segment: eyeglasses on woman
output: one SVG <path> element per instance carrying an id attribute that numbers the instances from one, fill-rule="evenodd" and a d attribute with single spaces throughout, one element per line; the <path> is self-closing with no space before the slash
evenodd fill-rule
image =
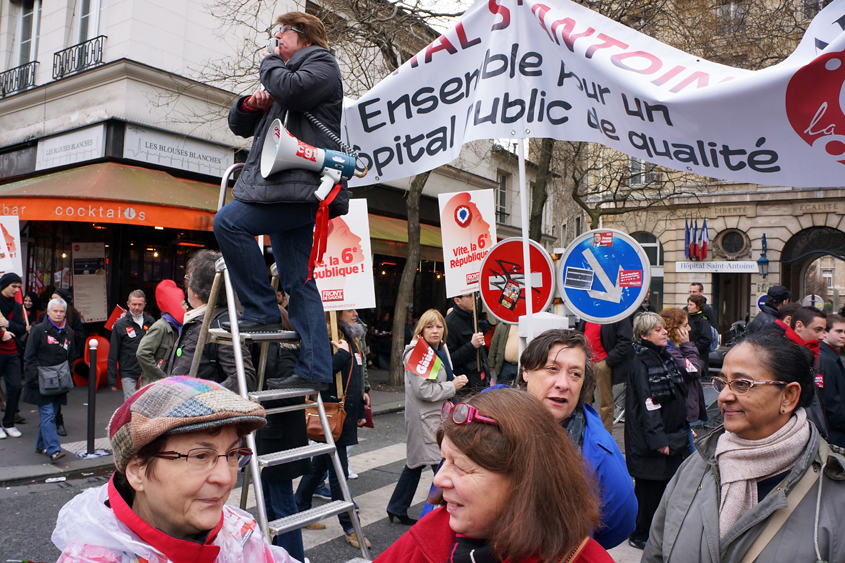
<path id="1" fill-rule="evenodd" d="M 718 377 L 711 378 L 711 383 L 714 389 L 715 390 L 720 393 L 726 386 L 735 394 L 745 394 L 752 388 L 756 386 L 771 385 L 787 385 L 789 382 L 777 381 L 764 381 L 744 379 L 735 379 L 731 381 Z"/>
<path id="2" fill-rule="evenodd" d="M 166 451 L 155 455 L 154 457 L 171 460 L 185 459 L 187 465 L 191 470 L 202 471 L 208 471 L 215 467 L 220 457 L 225 457 L 229 467 L 234 469 L 244 467 L 252 456 L 252 452 L 249 448 L 243 447 L 230 450 L 224 454 L 219 454 L 216 450 L 209 448 L 196 448 L 190 450 L 185 454 L 173 451 Z"/>
<path id="3" fill-rule="evenodd" d="M 498 425 L 497 421 L 481 414 L 478 410 L 466 403 L 461 402 L 453 405 L 450 401 L 446 401 L 441 410 L 441 421 L 444 422 L 448 420 L 451 414 L 452 421 L 458 425 L 464 425 L 473 422 L 478 422 L 493 425 Z"/>

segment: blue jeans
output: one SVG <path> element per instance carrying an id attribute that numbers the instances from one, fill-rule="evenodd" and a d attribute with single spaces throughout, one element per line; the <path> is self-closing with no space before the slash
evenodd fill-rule
<path id="1" fill-rule="evenodd" d="M 268 520 L 272 521 L 298 513 L 291 480 L 282 480 L 262 479 L 262 484 Z M 274 545 L 284 548 L 291 557 L 299 561 L 304 561 L 304 549 L 301 530 L 299 529 L 275 537 L 273 541 Z"/>
<path id="2" fill-rule="evenodd" d="M 326 470 L 328 470 L 332 501 L 344 500 L 340 486 L 329 454 L 312 457 L 312 470 L 310 474 L 302 477 L 296 492 L 296 503 L 300 512 L 311 509 L 313 494 L 321 483 Z M 343 512 L 338 515 L 338 521 L 346 534 L 355 533 L 349 513 Z M 348 475 L 348 462 L 345 446 L 337 446 L 337 453 L 344 475 Z"/>
<path id="3" fill-rule="evenodd" d="M 9 428 L 15 426 L 15 417 L 17 412 L 22 389 L 21 359 L 16 352 L 15 354 L 0 355 L 0 374 L 5 382 L 6 388 L 6 406 L 4 415 L 2 421 L 2 427 Z"/>
<path id="4" fill-rule="evenodd" d="M 281 288 L 290 296 L 288 311 L 291 324 L 301 339 L 299 358 L 294 370 L 295 374 L 305 379 L 326 383 L 332 383 L 330 345 L 322 301 L 314 279 L 308 280 L 308 262 L 312 246 L 317 205 L 302 203 L 253 204 L 235 200 L 224 206 L 216 215 L 214 221 L 214 233 L 226 262 L 230 277 L 243 309 L 242 319 L 260 323 L 280 322 L 280 315 L 274 291 L 267 278 L 264 258 L 254 239 L 258 235 L 269 235 L 278 271 Z"/>
<path id="5" fill-rule="evenodd" d="M 44 449 L 49 456 L 62 450 L 61 448 L 55 425 L 55 417 L 61 405 L 58 398 L 49 403 L 38 407 L 40 419 L 39 428 L 36 445 L 36 449 Z"/>
<path id="6" fill-rule="evenodd" d="M 407 516 L 407 510 L 410 507 L 419 484 L 424 465 L 413 469 L 410 468 L 406 465 L 403 470 L 388 504 L 387 509 L 390 513 L 402 516 Z M 433 472 L 437 472 L 437 466 L 431 466 Z"/>

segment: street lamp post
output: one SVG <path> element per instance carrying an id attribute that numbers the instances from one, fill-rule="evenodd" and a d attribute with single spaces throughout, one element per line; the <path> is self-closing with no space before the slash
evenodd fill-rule
<path id="1" fill-rule="evenodd" d="M 765 232 L 762 236 L 762 249 L 760 258 L 757 261 L 759 275 L 764 279 L 767 277 L 769 268 L 769 261 L 766 256 L 767 252 L 767 244 Z"/>

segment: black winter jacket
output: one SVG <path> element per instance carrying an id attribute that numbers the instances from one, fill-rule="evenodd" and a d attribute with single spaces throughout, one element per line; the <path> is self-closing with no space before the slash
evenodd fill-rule
<path id="1" fill-rule="evenodd" d="M 826 417 L 829 443 L 845 448 L 845 367 L 838 352 L 822 340 L 819 348 L 818 371 L 823 377 L 824 385 L 823 389 L 817 388 L 817 395 L 823 400 Z"/>
<path id="2" fill-rule="evenodd" d="M 345 446 L 357 444 L 357 421 L 366 418 L 365 406 L 363 396 L 362 364 L 365 360 L 352 339 L 345 337 L 350 347 L 350 353 L 340 348 L 335 352 L 332 358 L 332 371 L 336 381 L 329 385 L 329 389 L 321 391 L 321 396 L 324 403 L 337 403 L 337 373 L 340 372 L 341 382 L 341 388 L 346 390 L 346 396 L 344 410 L 347 415 L 342 428 L 341 437 L 335 442 L 339 446 Z M 347 379 L 349 383 L 347 388 Z"/>
<path id="3" fill-rule="evenodd" d="M 235 102 L 229 113 L 229 126 L 233 133 L 245 138 L 254 137 L 252 146 L 243 169 L 233 189 L 233 196 L 239 201 L 257 203 L 319 203 L 314 194 L 320 183 L 320 175 L 316 172 L 303 169 L 282 170 L 265 179 L 260 173 L 260 161 L 265 138 L 273 121 L 279 118 L 292 135 L 304 143 L 323 149 L 340 150 L 338 144 L 308 120 L 302 112 L 307 111 L 336 135 L 340 137 L 340 123 L 342 111 L 343 92 L 339 67 L 333 56 L 326 50 L 316 45 L 298 50 L 285 65 L 280 55 L 268 55 L 260 65 L 260 80 L 275 103 L 265 112 L 245 112 L 241 110 L 242 97 Z M 344 186 L 330 206 L 330 217 L 347 214 L 349 193 L 344 181 Z"/>
<path id="4" fill-rule="evenodd" d="M 0 295 L 0 312 L 9 322 L 8 330 L 15 335 L 15 341 L 17 345 L 19 354 L 24 352 L 24 345 L 22 345 L 20 339 L 26 332 L 26 327 L 23 315 L 23 306 L 17 302 L 14 297 L 10 298 Z"/>
<path id="5" fill-rule="evenodd" d="M 712 342 L 711 325 L 702 310 L 688 315 L 691 330 L 689 336 L 689 341 L 694 344 L 698 352 L 706 374 L 707 360 L 709 357 L 709 348 Z"/>
<path id="6" fill-rule="evenodd" d="M 80 316 L 80 314 L 72 310 L 68 316 L 70 317 L 69 321 L 70 327 L 74 334 L 74 356 L 70 358 L 71 362 L 76 359 L 84 357 L 85 343 L 87 336 L 87 332 Z"/>
<path id="7" fill-rule="evenodd" d="M 630 475 L 635 478 L 662 481 L 670 480 L 679 466 L 690 453 L 686 403 L 686 387 L 673 382 L 673 398 L 658 405 L 651 401 L 648 362 L 662 364 L 664 370 L 677 369 L 673 359 L 665 347 L 659 347 L 641 338 L 634 346 L 635 353 L 629 373 L 626 395 L 625 436 L 626 463 Z M 658 451 L 666 445 L 671 449 L 668 456 Z"/>
<path id="8" fill-rule="evenodd" d="M 214 343 L 207 343 L 204 348 L 196 377 L 214 381 L 235 393 L 239 393 L 234 350 L 232 346 Z M 180 334 L 173 347 L 170 359 L 164 371 L 170 376 L 189 375 L 204 317 L 204 313 L 196 317 L 185 321 Z M 249 391 L 255 391 L 257 387 L 256 373 L 248 349 L 242 345 L 245 379 Z M 210 329 L 221 328 L 220 323 L 228 321 L 227 307 L 221 306 L 215 309 L 211 320 Z"/>
<path id="9" fill-rule="evenodd" d="M 607 353 L 606 363 L 612 370 L 612 380 L 613 384 L 625 383 L 627 377 L 633 352 L 632 344 L 633 338 L 632 326 L 628 319 L 624 319 L 619 322 L 601 325 L 600 334 L 601 345 Z M 586 321 L 581 320 L 576 327 L 579 332 L 584 333 Z"/>
<path id="10" fill-rule="evenodd" d="M 308 445 L 305 410 L 296 411 L 267 415 L 267 425 L 258 431 L 257 448 L 259 455 L 287 450 Z M 271 343 L 269 348 L 264 389 L 274 389 L 274 380 L 292 375 L 299 356 L 299 348 L 288 345 L 280 348 L 279 343 Z M 262 478 L 280 481 L 291 480 L 310 473 L 311 469 L 310 457 L 293 462 L 264 468 L 261 473 Z M 265 402 L 263 406 L 268 409 L 305 403 L 304 396 L 296 398 Z"/>
<path id="11" fill-rule="evenodd" d="M 141 369 L 136 358 L 136 351 L 141 340 L 155 320 L 145 312 L 143 327 L 139 327 L 133 320 L 131 313 L 127 312 L 124 316 L 116 321 L 112 328 L 108 360 L 108 376 L 110 384 L 116 383 L 118 375 L 121 379 L 126 378 L 138 379 L 141 375 Z"/>
<path id="12" fill-rule="evenodd" d="M 24 358 L 24 366 L 25 384 L 23 390 L 23 399 L 26 403 L 39 406 L 48 405 L 58 398 L 61 404 L 67 405 L 67 394 L 48 396 L 42 396 L 39 391 L 38 366 L 53 366 L 66 362 L 75 354 L 74 345 L 74 333 L 66 323 L 64 329 L 58 330 L 50 321 L 48 317 L 42 322 L 31 327 Z"/>
<path id="13" fill-rule="evenodd" d="M 456 305 L 452 311 L 445 319 L 448 331 L 447 340 L 447 346 L 450 353 L 454 376 L 465 375 L 469 378 L 468 384 L 458 395 L 465 395 L 489 386 L 489 376 L 484 370 L 488 370 L 487 356 L 483 346 L 477 349 L 473 345 L 471 341 L 472 336 L 475 332 L 472 313 L 464 311 Z M 477 368 L 477 358 L 480 358 L 481 370 Z"/>
<path id="14" fill-rule="evenodd" d="M 752 334 L 757 332 L 764 328 L 766 325 L 775 323 L 778 318 L 778 310 L 775 308 L 765 304 L 761 306 L 760 311 L 748 325 L 746 328 L 746 334 Z"/>

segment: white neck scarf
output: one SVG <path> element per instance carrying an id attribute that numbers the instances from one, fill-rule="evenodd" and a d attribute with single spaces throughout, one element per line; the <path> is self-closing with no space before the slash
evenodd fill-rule
<path id="1" fill-rule="evenodd" d="M 724 537 L 729 529 L 746 513 L 758 503 L 757 486 L 758 481 L 790 470 L 804 450 L 810 438 L 810 430 L 805 410 L 799 407 L 782 428 L 768 437 L 758 440 L 745 440 L 730 432 L 726 431 L 718 440 L 716 455 L 721 481 L 721 501 L 719 515 L 720 537 Z"/>

